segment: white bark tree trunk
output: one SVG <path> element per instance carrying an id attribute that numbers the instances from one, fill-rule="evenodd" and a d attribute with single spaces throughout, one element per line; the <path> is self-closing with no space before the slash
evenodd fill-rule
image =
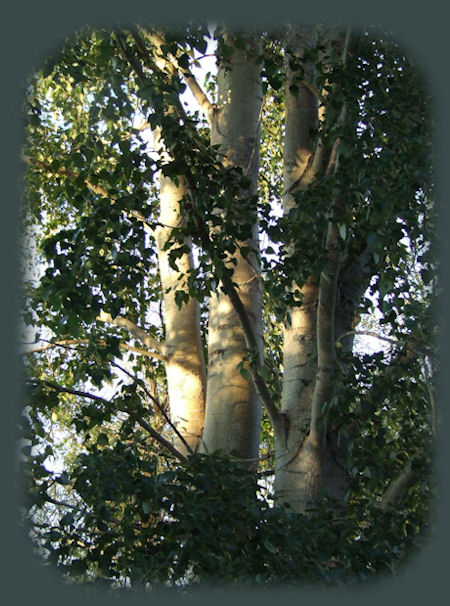
<path id="1" fill-rule="evenodd" d="M 173 435 L 175 446 L 183 454 L 198 450 L 203 432 L 206 392 L 206 371 L 200 327 L 200 311 L 198 302 L 191 298 L 179 308 L 175 296 L 177 290 L 188 293 L 187 275 L 194 266 L 190 239 L 186 239 L 183 244 L 188 246 L 189 252 L 176 259 L 174 268 L 169 262 L 170 250 L 166 245 L 171 236 L 173 229 L 182 225 L 183 217 L 183 199 L 188 193 L 186 182 L 182 175 L 177 176 L 176 181 L 169 178 L 160 171 L 159 177 L 160 195 L 160 206 L 159 225 L 155 231 L 164 306 L 165 330 L 165 351 L 167 360 L 165 364 L 170 414 L 171 421 L 176 430 Z M 156 49 L 154 60 L 162 78 L 174 75 L 176 69 L 172 62 L 160 52 L 160 46 L 164 39 L 155 32 L 149 32 L 150 37 Z M 171 158 L 166 149 L 160 129 L 156 128 L 153 132 L 154 144 L 162 164 L 170 162 Z M 163 111 L 176 117 L 179 106 L 168 104 Z"/>
<path id="2" fill-rule="evenodd" d="M 234 452 L 250 466 L 257 464 L 260 427 L 261 405 L 252 382 L 241 375 L 237 367 L 247 354 L 245 339 L 239 319 L 228 296 L 220 291 L 211 297 L 208 342 L 208 370 L 205 427 L 203 438 L 203 449 L 209 453 L 219 449 L 227 453 Z M 229 69 L 221 65 L 218 75 L 218 98 L 212 126 L 211 143 L 220 145 L 224 165 L 241 167 L 251 184 L 246 194 L 255 194 L 259 160 L 259 121 L 262 96 L 260 77 L 260 67 L 256 64 L 257 46 L 248 38 L 248 50 L 234 50 Z M 258 256 L 257 252 L 244 259 L 238 252 L 232 281 L 238 285 L 238 292 L 254 331 L 262 348 L 262 328 L 261 293 Z M 259 251 L 256 215 L 252 238 L 243 244 Z"/>
<path id="3" fill-rule="evenodd" d="M 200 332 L 200 314 L 198 301 L 191 299 L 179 309 L 175 301 L 175 290 L 187 290 L 186 275 L 193 266 L 192 253 L 185 254 L 176 261 L 177 269 L 173 269 L 169 263 L 169 251 L 164 248 L 173 228 L 180 225 L 181 219 L 180 203 L 186 192 L 181 178 L 179 185 L 164 176 L 160 176 L 160 224 L 155 233 L 158 250 L 159 266 L 164 302 L 165 330 L 165 340 L 167 356 L 166 370 L 171 421 L 194 452 L 198 449 L 203 429 L 206 389 L 206 377 L 203 351 Z M 175 435 L 175 445 L 183 454 L 187 454 L 185 444 Z"/>
<path id="4" fill-rule="evenodd" d="M 274 433 L 275 455 L 275 491 L 278 502 L 286 502 L 298 510 L 303 509 L 305 503 L 316 495 L 321 481 L 320 448 L 311 442 L 308 435 L 310 425 L 311 405 L 317 368 L 317 315 L 318 283 L 311 277 L 300 290 L 302 298 L 301 306 L 290 308 L 284 329 L 283 366 L 283 378 L 281 408 L 285 423 Z M 301 83 L 296 96 L 288 89 L 294 82 L 292 73 L 288 67 L 286 86 L 286 110 L 283 178 L 284 182 L 283 211 L 285 215 L 297 204 L 290 191 L 305 188 L 311 181 L 310 163 L 313 153 L 310 129 L 317 124 L 317 104 L 312 93 Z M 301 50 L 303 39 L 297 40 L 297 50 Z M 298 287 L 293 283 L 293 291 Z"/>
<path id="5" fill-rule="evenodd" d="M 332 397 L 332 376 L 335 367 L 334 354 L 334 316 L 339 259 L 336 247 L 336 227 L 330 223 L 327 238 L 329 274 L 328 280 L 311 276 L 301 288 L 302 302 L 300 306 L 291 308 L 284 330 L 283 379 L 281 412 L 284 416 L 284 424 L 274 428 L 275 458 L 275 493 L 278 503 L 288 503 L 298 511 L 303 511 L 308 504 L 318 499 L 323 488 L 330 496 L 343 497 L 345 492 L 345 473 L 337 464 L 327 444 L 326 427 L 320 430 L 316 424 L 322 404 Z M 283 210 L 286 215 L 296 204 L 292 192 L 306 189 L 313 180 L 322 176 L 329 154 L 319 139 L 314 149 L 310 132 L 323 117 L 323 112 L 309 87 L 302 83 L 296 83 L 294 75 L 287 66 L 286 89 L 286 114 L 285 125 Z M 293 52 L 299 56 L 309 42 L 307 34 L 299 32 L 291 36 L 289 44 Z M 293 83 L 298 85 L 298 94 L 292 94 L 290 88 Z M 306 70 L 307 79 L 312 77 L 311 71 Z"/>

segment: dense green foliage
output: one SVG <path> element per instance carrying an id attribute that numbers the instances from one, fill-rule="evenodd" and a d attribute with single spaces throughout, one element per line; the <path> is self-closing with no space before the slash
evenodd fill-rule
<path id="1" fill-rule="evenodd" d="M 25 322 L 36 331 L 33 338 L 43 348 L 25 357 L 28 404 L 22 416 L 22 464 L 25 480 L 24 521 L 39 555 L 78 582 L 117 587 L 150 587 L 204 583 L 352 583 L 397 570 L 424 540 L 431 523 L 433 485 L 431 464 L 436 418 L 433 385 L 438 360 L 432 345 L 436 330 L 432 307 L 437 290 L 434 239 L 435 224 L 430 173 L 430 100 L 416 67 L 393 42 L 362 32 L 357 55 L 343 68 L 332 51 L 316 46 L 303 60 L 315 63 L 317 89 L 330 88 L 326 117 L 315 136 L 342 143 L 339 170 L 297 194 L 298 207 L 280 219 L 284 65 L 289 58 L 301 82 L 304 69 L 273 35 L 266 35 L 260 60 L 265 94 L 262 127 L 260 197 L 242 198 L 245 177 L 237 169 L 225 168 L 217 161 L 217 150 L 210 145 L 205 120 L 189 110 L 183 121 L 164 108 L 177 103 L 185 86 L 181 78 L 159 70 L 139 36 L 124 32 L 94 31 L 80 34 L 30 78 L 27 94 L 25 228 L 35 242 L 34 265 L 40 276 L 25 282 Z M 262 244 L 266 366 L 259 371 L 277 402 L 282 364 L 282 322 L 292 301 L 288 286 L 324 272 L 324 234 L 329 218 L 329 202 L 337 190 L 346 192 L 346 212 L 337 219 L 342 259 L 365 247 L 370 279 L 360 305 L 360 331 L 376 329 L 389 345 L 375 353 L 341 352 L 336 396 L 322 412 L 322 421 L 351 443 L 347 460 L 351 486 L 344 505 L 326 498 L 306 516 L 273 505 L 271 497 L 272 435 L 266 416 L 262 421 L 260 466 L 257 475 L 242 470 L 232 457 L 193 455 L 181 462 L 172 458 L 149 430 L 170 438 L 164 365 L 150 356 L 122 329 L 98 321 L 99 312 L 126 316 L 160 341 L 164 336 L 156 244 L 151 230 L 158 224 L 158 169 L 168 176 L 184 175 L 196 196 L 185 201 L 185 222 L 172 235 L 172 261 L 183 254 L 186 234 L 196 246 L 196 269 L 188 276 L 189 294 L 201 303 L 203 336 L 206 342 L 208 296 L 226 276 L 232 279 L 232 265 L 225 263 L 246 238 L 255 213 L 259 216 Z M 207 29 L 194 27 L 167 35 L 163 53 L 177 55 L 180 68 L 196 65 L 207 51 Z M 155 158 L 137 117 L 160 129 L 173 161 L 163 165 Z M 380 507 L 389 485 L 408 465 L 410 481 L 394 507 Z M 234 49 L 218 35 L 218 59 L 225 63 Z M 345 125 L 337 119 L 344 99 L 349 107 Z M 206 75 L 205 89 L 214 94 L 214 76 Z M 236 35 L 235 48 L 245 47 L 245 40 Z M 188 295 L 179 290 L 180 307 Z"/>
<path id="2" fill-rule="evenodd" d="M 40 549 L 48 553 L 48 561 L 59 564 L 62 573 L 93 586 L 134 587 L 175 585 L 183 588 L 193 583 L 263 585 L 273 582 L 293 585 L 297 583 L 331 585 L 344 582 L 352 584 L 398 570 L 405 555 L 414 553 L 419 545 L 418 532 L 422 522 L 417 506 L 384 514 L 367 497 L 359 496 L 345 508 L 329 499 L 306 515 L 271 506 L 262 498 L 255 498 L 258 488 L 254 476 L 227 458 L 218 456 L 193 455 L 185 466 L 169 466 L 168 470 L 158 474 L 156 456 L 143 461 L 132 446 L 117 442 L 111 447 L 99 439 L 91 449 L 78 457 L 69 476 L 48 474 L 38 479 L 41 486 L 53 481 L 65 487 L 70 482 L 77 497 L 61 517 L 53 511 L 54 521 L 40 525 Z"/>

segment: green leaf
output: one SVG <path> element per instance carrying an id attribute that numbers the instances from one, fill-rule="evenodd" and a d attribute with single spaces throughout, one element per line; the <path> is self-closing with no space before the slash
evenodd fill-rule
<path id="1" fill-rule="evenodd" d="M 340 224 L 339 227 L 339 234 L 342 240 L 345 241 L 346 237 L 347 230 L 347 226 L 344 224 Z"/>
<path id="2" fill-rule="evenodd" d="M 61 526 L 68 526 L 73 524 L 74 522 L 74 517 L 72 513 L 70 512 L 66 514 L 61 518 L 60 523 Z"/>
<path id="3" fill-rule="evenodd" d="M 242 367 L 238 369 L 241 375 L 244 379 L 248 381 L 250 378 L 250 374 L 248 370 L 246 368 Z"/>
<path id="4" fill-rule="evenodd" d="M 269 552 L 274 553 L 278 552 L 277 551 L 277 550 L 271 542 L 267 540 L 263 540 L 263 544 Z"/>
<path id="5" fill-rule="evenodd" d="M 100 433 L 97 439 L 97 444 L 103 446 L 110 444 L 109 443 L 109 439 L 107 434 L 105 433 Z"/>
<path id="6" fill-rule="evenodd" d="M 65 471 L 63 471 L 57 479 L 58 483 L 62 484 L 63 485 L 67 485 L 70 483 L 70 479 L 69 474 Z"/>
<path id="7" fill-rule="evenodd" d="M 152 509 L 152 505 L 151 502 L 147 501 L 144 501 L 142 504 L 143 513 L 147 515 L 151 513 Z"/>
<path id="8" fill-rule="evenodd" d="M 190 64 L 190 60 L 189 56 L 185 53 L 184 53 L 179 57 L 178 58 L 178 62 L 179 66 L 183 69 L 189 69 Z"/>

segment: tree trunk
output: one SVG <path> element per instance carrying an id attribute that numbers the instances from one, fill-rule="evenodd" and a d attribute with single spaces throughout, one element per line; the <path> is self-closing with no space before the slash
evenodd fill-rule
<path id="1" fill-rule="evenodd" d="M 219 449 L 227 453 L 234 452 L 246 465 L 251 467 L 257 464 L 260 427 L 261 405 L 251 380 L 242 376 L 237 367 L 246 356 L 247 350 L 241 324 L 228 296 L 219 290 L 211 297 L 208 342 L 208 370 L 205 427 L 203 438 L 203 448 L 208 454 Z M 220 145 L 224 166 L 240 167 L 251 182 L 244 194 L 250 195 L 255 194 L 259 162 L 259 121 L 262 96 L 259 67 L 256 63 L 257 45 L 248 37 L 246 50 L 235 50 L 228 66 L 220 65 L 218 75 L 218 97 L 212 126 L 211 143 Z M 245 259 L 237 252 L 233 280 L 238 286 L 238 293 L 262 349 L 262 308 L 259 270 L 257 221 L 256 214 L 251 239 L 240 244 L 250 247 L 254 252 Z"/>
<path id="2" fill-rule="evenodd" d="M 274 428 L 275 458 L 275 495 L 278 503 L 287 503 L 297 511 L 304 511 L 308 504 L 318 500 L 323 492 L 337 498 L 343 498 L 347 488 L 347 479 L 342 454 L 336 447 L 334 436 L 328 436 L 326 427 L 318 424 L 323 404 L 330 401 L 333 395 L 333 376 L 335 369 L 335 348 L 334 325 L 339 266 L 336 226 L 330 221 L 326 240 L 328 276 L 310 277 L 301 288 L 301 306 L 290 308 L 284 330 L 282 412 L 285 424 Z M 323 109 L 306 83 L 296 83 L 296 76 L 287 66 L 286 73 L 286 115 L 285 126 L 283 211 L 285 215 L 297 204 L 292 192 L 306 190 L 313 180 L 322 178 L 331 154 L 319 139 L 314 149 L 310 133 L 324 117 Z M 295 32 L 288 42 L 291 51 L 299 57 L 311 42 L 311 34 Z M 305 79 L 311 83 L 313 76 L 312 69 L 306 66 Z M 297 85 L 298 91 L 294 95 L 292 85 Z M 293 290 L 299 289 L 294 283 Z"/>
<path id="3" fill-rule="evenodd" d="M 158 249 L 160 275 L 164 300 L 165 322 L 165 339 L 168 359 L 166 367 L 171 420 L 191 448 L 197 451 L 204 424 L 204 414 L 206 381 L 204 359 L 200 333 L 200 315 L 198 302 L 191 299 L 179 309 L 175 301 L 175 290 L 187 290 L 186 282 L 183 278 L 193 266 L 192 253 L 185 254 L 176 261 L 177 270 L 169 266 L 169 250 L 163 250 L 172 229 L 180 223 L 180 201 L 185 193 L 182 183 L 178 187 L 170 179 L 160 176 L 160 221 L 162 225 L 156 230 L 156 238 Z M 175 436 L 176 447 L 186 455 L 186 448 L 179 438 Z"/>
<path id="4" fill-rule="evenodd" d="M 288 503 L 297 510 L 303 509 L 303 501 L 309 501 L 317 492 L 316 484 L 320 484 L 320 462 L 317 449 L 308 439 L 308 431 L 311 413 L 311 406 L 317 363 L 317 308 L 318 286 L 316 280 L 312 278 L 299 288 L 294 282 L 292 291 L 301 290 L 301 305 L 292 307 L 288 311 L 284 327 L 283 366 L 283 377 L 281 407 L 284 423 L 274 428 L 275 464 L 275 491 L 277 502 Z M 297 94 L 293 94 L 289 88 L 295 83 L 295 75 L 287 66 L 286 83 L 286 108 L 283 176 L 284 180 L 283 214 L 287 215 L 296 204 L 292 190 L 305 189 L 310 181 L 309 164 L 313 152 L 310 130 L 317 123 L 317 104 L 312 94 L 303 84 L 299 84 Z M 303 36 L 291 36 L 289 42 L 292 50 L 299 54 L 305 42 Z"/>
<path id="5" fill-rule="evenodd" d="M 164 249 L 174 227 L 180 226 L 182 219 L 181 201 L 186 194 L 186 189 L 183 178 L 179 177 L 177 185 L 170 179 L 160 174 L 160 224 L 155 234 L 158 249 L 159 267 L 164 302 L 165 328 L 165 340 L 167 356 L 166 371 L 171 421 L 187 444 L 194 451 L 198 450 L 203 430 L 206 390 L 206 373 L 200 329 L 200 312 L 198 302 L 191 298 L 179 308 L 175 299 L 175 290 L 188 291 L 186 275 L 193 267 L 192 251 L 176 259 L 176 269 L 170 266 L 169 259 L 170 248 Z M 188 454 L 186 446 L 176 433 L 174 439 L 176 447 L 184 454 Z M 164 147 L 160 140 L 159 133 L 154 131 L 155 146 L 161 145 L 162 158 L 165 154 Z"/>

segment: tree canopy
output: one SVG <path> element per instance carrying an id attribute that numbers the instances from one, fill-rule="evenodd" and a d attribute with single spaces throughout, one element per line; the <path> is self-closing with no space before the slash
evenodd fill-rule
<path id="1" fill-rule="evenodd" d="M 179 31 L 147 25 L 126 29 L 81 31 L 29 78 L 26 97 L 24 236 L 24 322 L 31 337 L 24 354 L 27 401 L 22 417 L 22 466 L 25 488 L 23 519 L 38 555 L 77 583 L 112 588 L 188 587 L 205 583 L 269 586 L 274 583 L 349 584 L 396 572 L 424 542 L 431 525 L 434 489 L 432 455 L 438 418 L 433 387 L 437 371 L 435 298 L 438 291 L 431 147 L 430 97 L 419 69 L 386 32 L 323 27 L 307 30 L 286 25 L 272 31 L 241 31 L 195 23 Z"/>

